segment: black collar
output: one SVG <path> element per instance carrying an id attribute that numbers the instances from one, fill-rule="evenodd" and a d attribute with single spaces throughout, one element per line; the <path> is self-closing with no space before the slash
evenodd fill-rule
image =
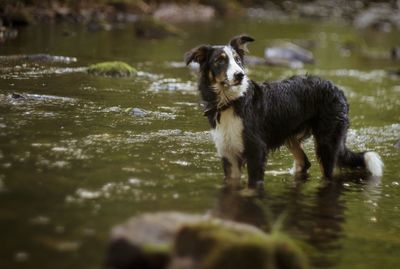
<path id="1" fill-rule="evenodd" d="M 221 112 L 222 112 L 226 110 L 232 106 L 232 102 L 230 102 L 222 106 L 217 106 L 217 104 L 215 103 L 211 103 L 208 102 L 204 103 L 204 112 L 203 116 L 205 116 L 209 118 L 211 125 L 215 127 L 216 122 L 217 123 L 220 123 Z"/>
<path id="2" fill-rule="evenodd" d="M 232 103 L 230 102 L 219 107 L 218 108 L 217 104 L 209 102 L 206 102 L 204 105 L 204 116 L 214 115 L 215 113 L 220 114 L 218 113 L 222 112 L 231 107 Z"/>

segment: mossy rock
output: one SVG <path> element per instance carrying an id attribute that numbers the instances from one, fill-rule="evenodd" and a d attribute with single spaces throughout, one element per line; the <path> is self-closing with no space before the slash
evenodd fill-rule
<path id="1" fill-rule="evenodd" d="M 106 268 L 123 269 L 133 268 L 150 269 L 176 269 L 180 268 L 191 269 L 218 269 L 222 268 L 237 269 L 246 269 L 250 268 L 257 269 L 299 269 L 308 268 L 307 259 L 303 253 L 290 238 L 278 233 L 268 234 L 253 226 L 232 221 L 215 218 L 207 216 L 185 214 L 174 212 L 165 212 L 161 213 L 147 214 L 133 218 L 127 222 L 113 229 L 106 262 Z"/>
<path id="2" fill-rule="evenodd" d="M 111 62 L 106 62 L 90 65 L 87 70 L 89 74 L 97 75 L 101 76 L 122 77 L 126 77 L 131 76 L 137 73 L 136 69 L 126 63 L 118 61 L 115 61 Z"/>
<path id="3" fill-rule="evenodd" d="M 222 268 L 241 269 L 253 268 L 258 269 L 280 269 L 278 268 L 293 269 L 308 268 L 307 259 L 301 250 L 287 237 L 278 233 L 272 235 L 266 234 L 257 229 L 248 229 L 253 227 L 247 225 L 224 221 L 215 220 L 212 220 L 184 226 L 177 234 L 174 247 L 175 256 L 171 259 L 173 263 L 179 264 L 181 260 L 187 261 L 190 260 L 193 265 L 192 269 L 218 269 Z M 180 266 L 172 264 L 171 269 Z"/>

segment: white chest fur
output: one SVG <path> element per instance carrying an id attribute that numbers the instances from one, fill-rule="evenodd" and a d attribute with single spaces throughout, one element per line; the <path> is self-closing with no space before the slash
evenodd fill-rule
<path id="1" fill-rule="evenodd" d="M 243 123 L 241 118 L 235 115 L 233 108 L 229 108 L 221 112 L 219 123 L 217 121 L 216 128 L 211 131 L 211 133 L 219 155 L 228 159 L 229 161 L 234 162 L 242 154 L 244 149 L 243 142 Z"/>

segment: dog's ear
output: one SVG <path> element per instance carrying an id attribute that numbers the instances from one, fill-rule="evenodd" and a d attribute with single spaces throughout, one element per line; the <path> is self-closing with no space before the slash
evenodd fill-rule
<path id="1" fill-rule="evenodd" d="M 197 63 L 202 64 L 207 58 L 208 53 L 211 47 L 212 46 L 206 45 L 201 45 L 185 53 L 184 57 L 186 65 L 188 65 L 193 61 Z"/>
<path id="2" fill-rule="evenodd" d="M 251 37 L 246 35 L 240 35 L 233 38 L 232 39 L 229 44 L 230 44 L 230 46 L 234 48 L 238 54 L 242 57 L 244 56 L 245 52 L 249 52 L 249 51 L 247 47 L 247 43 L 252 42 L 255 40 Z"/>

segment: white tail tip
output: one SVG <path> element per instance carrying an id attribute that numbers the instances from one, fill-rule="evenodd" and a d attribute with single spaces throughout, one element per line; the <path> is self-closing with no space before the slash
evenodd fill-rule
<path id="1" fill-rule="evenodd" d="M 383 167 L 384 165 L 379 155 L 375 152 L 366 152 L 364 155 L 365 164 L 368 171 L 374 176 L 376 176 L 381 177 L 383 173 Z"/>

